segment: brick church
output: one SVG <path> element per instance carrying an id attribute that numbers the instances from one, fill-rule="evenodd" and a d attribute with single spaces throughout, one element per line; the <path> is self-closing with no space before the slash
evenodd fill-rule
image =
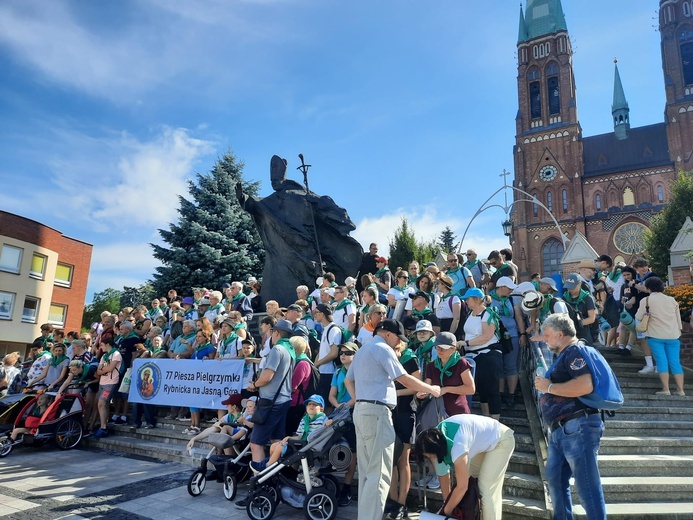
<path id="1" fill-rule="evenodd" d="M 515 173 L 513 186 L 535 197 L 547 207 L 558 221 L 562 232 L 570 240 L 580 232 L 598 253 L 629 262 L 644 251 L 643 234 L 652 220 L 667 203 L 669 196 L 669 184 L 679 170 L 693 170 L 693 0 L 660 0 L 659 16 L 664 84 L 666 94 L 665 121 L 633 129 L 629 122 L 629 108 L 616 63 L 612 109 L 614 132 L 584 137 L 578 117 L 571 42 L 560 0 L 527 0 L 526 8 L 520 10 L 518 49 L 518 86 L 519 108 L 516 119 L 516 141 L 513 149 Z M 514 259 L 523 278 L 534 272 L 550 275 L 561 271 L 560 263 L 564 250 L 564 244 L 551 217 L 540 205 L 526 202 L 515 204 L 511 213 Z M 515 200 L 529 198 L 514 190 Z"/>

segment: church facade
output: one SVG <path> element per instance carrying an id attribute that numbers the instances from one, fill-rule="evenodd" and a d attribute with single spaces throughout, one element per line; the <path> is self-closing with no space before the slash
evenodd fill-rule
<path id="1" fill-rule="evenodd" d="M 521 8 L 517 49 L 519 109 L 516 118 L 516 139 L 514 147 L 514 187 L 528 194 L 514 190 L 515 200 L 536 198 L 553 214 L 567 240 L 579 231 L 598 252 L 629 263 L 644 252 L 643 233 L 669 200 L 669 184 L 680 170 L 693 170 L 693 0 L 660 0 L 659 21 L 666 102 L 664 122 L 632 129 L 629 120 L 629 108 L 616 63 L 612 111 L 614 132 L 594 136 L 584 136 L 578 118 L 572 49 L 566 21 L 560 0 L 527 0 L 526 9 Z M 565 245 L 551 216 L 538 204 L 523 202 L 514 204 L 511 216 L 513 227 L 511 238 L 515 261 L 523 279 L 536 271 L 546 276 L 561 272 L 561 261 Z"/>

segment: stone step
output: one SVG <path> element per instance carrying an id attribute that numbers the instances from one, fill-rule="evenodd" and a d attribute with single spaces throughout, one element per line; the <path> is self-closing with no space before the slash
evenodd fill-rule
<path id="1" fill-rule="evenodd" d="M 657 379 L 648 377 L 638 377 L 637 379 L 633 378 L 619 378 L 619 384 L 623 393 L 642 394 L 654 393 L 662 388 L 658 378 Z M 670 396 L 673 397 L 679 397 L 685 399 L 693 396 L 693 384 L 685 383 L 684 388 L 685 392 L 690 395 L 684 396 Z M 672 393 L 677 389 L 672 379 L 670 382 L 670 390 Z"/>
<path id="2" fill-rule="evenodd" d="M 640 437 L 634 436 L 603 436 L 601 442 L 599 453 L 602 455 L 627 455 L 648 454 L 652 455 L 661 454 L 668 455 L 693 454 L 693 437 L 656 437 L 644 436 Z"/>
<path id="3" fill-rule="evenodd" d="M 176 444 L 116 435 L 109 435 L 108 437 L 100 439 L 95 439 L 92 437 L 87 438 L 83 441 L 89 447 L 93 448 L 169 461 L 182 463 L 188 465 L 192 468 L 198 466 L 201 455 L 201 451 L 197 452 L 195 458 L 188 456 L 185 452 L 184 447 Z"/>
<path id="4" fill-rule="evenodd" d="M 658 407 L 666 407 L 670 408 L 679 407 L 693 407 L 693 396 L 664 396 L 654 395 L 654 392 L 648 393 L 636 393 L 630 392 L 623 388 L 623 393 L 625 406 L 640 406 L 657 408 Z"/>
<path id="5" fill-rule="evenodd" d="M 504 494 L 503 503 L 503 520 L 512 520 L 516 519 L 521 520 L 532 518 L 533 519 L 544 519 L 548 520 L 552 518 L 551 513 L 546 508 L 544 499 L 540 500 L 516 497 L 506 497 Z"/>
<path id="6" fill-rule="evenodd" d="M 609 436 L 670 436 L 675 437 L 680 436 L 693 437 L 693 421 L 671 421 L 622 420 L 617 416 L 606 420 L 604 436 Z"/>
<path id="7" fill-rule="evenodd" d="M 610 520 L 689 520 L 693 519 L 693 502 L 688 501 L 684 502 L 672 503 L 650 502 L 607 503 L 606 507 L 607 517 Z M 574 513 L 576 518 L 587 518 L 584 509 L 578 504 L 573 507 Z"/>
<path id="8" fill-rule="evenodd" d="M 624 406 L 616 412 L 615 419 L 624 420 L 635 420 L 639 419 L 656 421 L 661 420 L 693 421 L 693 407 L 687 406 L 663 406 L 659 407 L 649 406 L 638 406 L 630 405 L 626 402 Z"/>
<path id="9" fill-rule="evenodd" d="M 660 502 L 686 502 L 693 494 L 693 476 L 676 477 L 668 476 L 647 477 L 646 479 L 641 476 L 633 476 L 629 477 L 621 476 L 610 477 L 602 476 L 602 483 L 605 499 L 608 504 L 629 502 L 647 496 L 648 500 Z M 573 488 L 574 503 L 580 503 L 577 494 Z"/>
<path id="10" fill-rule="evenodd" d="M 600 455 L 598 459 L 599 470 L 602 477 L 634 477 L 639 476 L 645 483 L 652 477 L 667 476 L 671 477 L 688 476 L 693 476 L 693 455 L 651 455 L 647 454 L 641 455 Z"/>
<path id="11" fill-rule="evenodd" d="M 516 434 L 524 434 L 529 435 L 531 434 L 530 430 L 529 421 L 526 417 L 526 413 L 524 417 L 504 417 L 501 414 L 500 422 L 512 429 Z"/>

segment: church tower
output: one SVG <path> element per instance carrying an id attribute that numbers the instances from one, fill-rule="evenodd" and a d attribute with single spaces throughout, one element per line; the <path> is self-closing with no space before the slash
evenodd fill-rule
<path id="1" fill-rule="evenodd" d="M 630 128 L 629 115 L 629 108 L 627 103 L 618 68 L 617 62 L 615 59 L 614 93 L 612 108 L 612 113 L 614 124 L 615 137 L 619 140 L 627 139 Z"/>
<path id="2" fill-rule="evenodd" d="M 516 140 L 514 148 L 514 186 L 528 193 L 543 203 L 560 224 L 562 232 L 570 238 L 577 230 L 585 235 L 584 208 L 581 177 L 583 170 L 582 131 L 578 120 L 572 49 L 561 0 L 527 0 L 525 9 L 520 8 L 517 50 L 518 62 L 518 92 L 519 108 L 516 118 Z M 514 226 L 511 238 L 515 262 L 519 265 L 521 278 L 528 277 L 530 269 L 538 269 L 544 277 L 561 271 L 560 263 L 564 250 L 562 239 L 550 215 L 540 205 L 529 202 L 518 202 L 513 206 L 512 219 Z M 528 198 L 515 191 L 515 201 Z"/>
<path id="3" fill-rule="evenodd" d="M 677 170 L 693 171 L 693 2 L 689 0 L 660 0 L 659 24 L 661 37 L 662 59 L 666 95 L 665 118 L 670 156 Z"/>

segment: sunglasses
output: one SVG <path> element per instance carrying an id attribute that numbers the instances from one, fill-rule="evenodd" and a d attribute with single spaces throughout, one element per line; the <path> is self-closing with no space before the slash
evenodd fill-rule
<path id="1" fill-rule="evenodd" d="M 351 356 L 355 355 L 355 352 L 349 351 L 340 351 L 339 355 Z"/>

